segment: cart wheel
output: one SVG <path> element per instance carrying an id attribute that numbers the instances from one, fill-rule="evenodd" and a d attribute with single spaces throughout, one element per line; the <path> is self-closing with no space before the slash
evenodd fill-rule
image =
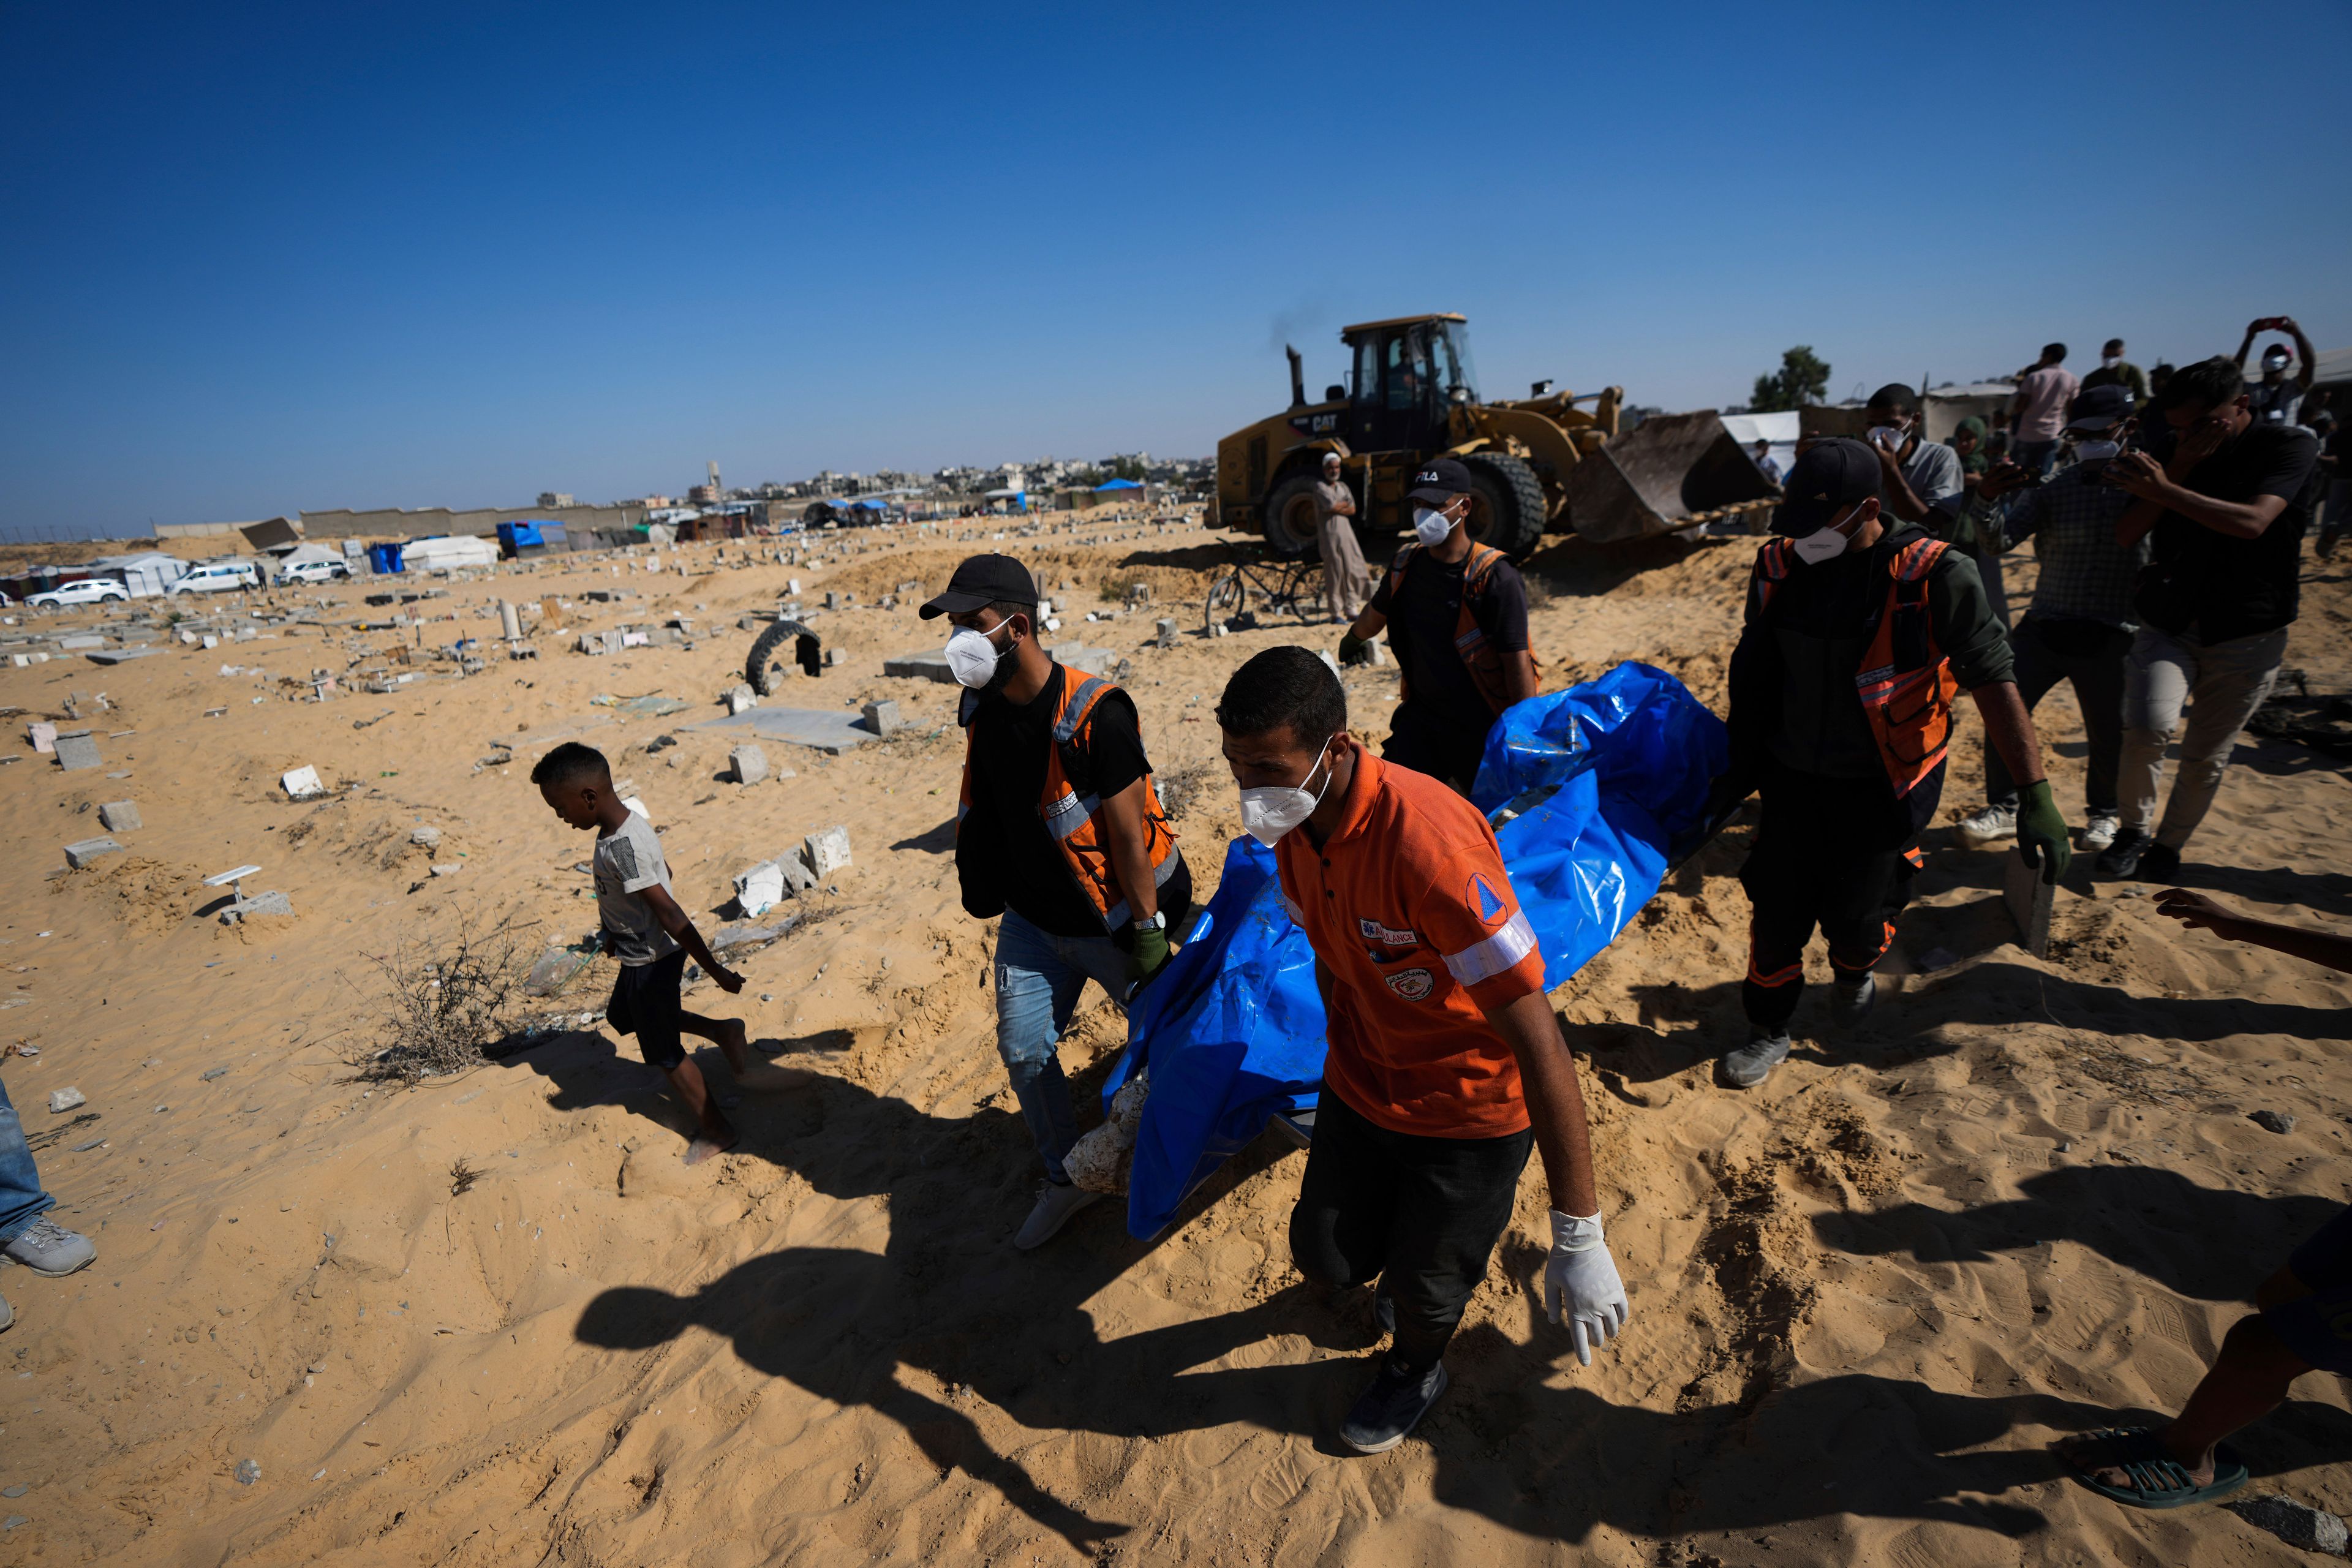
<path id="1" fill-rule="evenodd" d="M 1240 573 L 1236 572 L 1213 583 L 1207 593 L 1204 608 L 1204 635 L 1212 635 L 1214 626 L 1231 616 L 1239 613 L 1244 602 L 1244 583 Z"/>

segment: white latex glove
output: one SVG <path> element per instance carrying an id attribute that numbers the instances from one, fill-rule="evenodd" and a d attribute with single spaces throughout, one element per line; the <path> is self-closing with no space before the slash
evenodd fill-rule
<path id="1" fill-rule="evenodd" d="M 1621 1331 L 1631 1311 L 1620 1276 L 1604 1240 L 1600 1215 L 1578 1218 L 1552 1209 L 1549 1215 L 1554 1239 L 1544 1274 L 1546 1310 L 1551 1322 L 1568 1321 L 1580 1363 L 1589 1367 L 1592 1361 L 1592 1349 Z"/>

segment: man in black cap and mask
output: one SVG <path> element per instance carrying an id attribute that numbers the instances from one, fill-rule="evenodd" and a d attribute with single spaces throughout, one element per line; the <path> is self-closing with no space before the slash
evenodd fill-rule
<path id="1" fill-rule="evenodd" d="M 965 690 L 958 717 L 968 737 L 956 831 L 956 861 L 964 908 L 978 920 L 1002 916 L 993 959 L 1000 1054 L 1045 1167 L 1043 1190 L 1013 1243 L 1024 1250 L 1041 1245 L 1099 1194 L 1073 1185 L 1062 1163 L 1077 1135 L 1069 1090 L 1055 1053 L 1058 1038 L 1089 978 L 1118 1001 L 1165 964 L 1192 900 L 1191 879 L 1155 790 L 1132 699 L 1103 678 L 1058 665 L 1035 640 L 1038 595 L 1029 571 L 1012 557 L 982 553 L 961 563 L 946 590 L 921 606 L 923 619 L 947 616 L 954 628 L 944 651 L 951 672 Z"/>
<path id="2" fill-rule="evenodd" d="M 1507 708 L 1536 694 L 1524 581 L 1499 550 L 1473 542 L 1467 530 L 1473 497 L 1469 468 L 1453 458 L 1438 458 L 1421 466 L 1409 496 L 1416 539 L 1394 558 L 1372 599 L 1340 642 L 1339 660 L 1353 664 L 1368 641 L 1385 627 L 1400 666 L 1402 695 L 1382 754 L 1390 762 L 1441 779 L 1466 795 L 1475 779 L 1491 722 Z"/>
<path id="3" fill-rule="evenodd" d="M 2063 876 L 2070 855 L 2066 826 L 2053 801 L 2031 719 L 2013 680 L 2011 649 L 1971 561 L 1912 523 L 1882 515 L 1880 458 L 1858 439 L 1819 440 L 1798 456 L 1751 576 L 1744 629 L 1730 668 L 1730 763 L 1713 801 L 1717 814 L 1760 790 L 1762 824 L 1741 876 L 1751 900 L 1751 962 L 1741 994 L 1752 1037 L 1723 1059 L 1724 1077 L 1737 1088 L 1758 1086 L 1790 1051 L 1788 1027 L 1803 988 L 1803 952 L 1817 924 L 1828 942 L 1839 1024 L 1858 1025 L 1874 1001 L 1874 968 L 1888 947 L 1921 857 L 1916 841 L 1939 803 L 1958 691 L 1968 689 L 2021 794 L 2015 831 L 2027 861 Z"/>

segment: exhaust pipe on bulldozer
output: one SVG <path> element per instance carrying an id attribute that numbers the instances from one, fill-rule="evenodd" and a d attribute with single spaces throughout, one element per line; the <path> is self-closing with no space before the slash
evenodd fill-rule
<path id="1" fill-rule="evenodd" d="M 1293 346 L 1286 343 L 1284 351 L 1288 360 L 1291 386 L 1291 408 L 1297 408 L 1307 405 L 1304 390 L 1302 357 Z"/>

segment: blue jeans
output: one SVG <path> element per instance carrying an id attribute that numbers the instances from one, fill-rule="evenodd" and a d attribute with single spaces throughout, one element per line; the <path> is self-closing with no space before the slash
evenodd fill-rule
<path id="1" fill-rule="evenodd" d="M 0 1246 L 13 1240 L 55 1205 L 55 1199 L 43 1189 L 17 1114 L 8 1099 L 4 1079 L 0 1081 Z"/>
<path id="2" fill-rule="evenodd" d="M 1068 1181 L 1061 1161 L 1077 1137 L 1068 1084 L 1055 1056 L 1058 1039 L 1088 978 L 1099 982 L 1115 1001 L 1123 997 L 1128 984 L 1128 955 L 1108 938 L 1069 938 L 1048 933 L 1008 908 L 1002 917 L 993 962 L 998 1018 L 998 1048 L 1049 1179 L 1060 1184 Z"/>

